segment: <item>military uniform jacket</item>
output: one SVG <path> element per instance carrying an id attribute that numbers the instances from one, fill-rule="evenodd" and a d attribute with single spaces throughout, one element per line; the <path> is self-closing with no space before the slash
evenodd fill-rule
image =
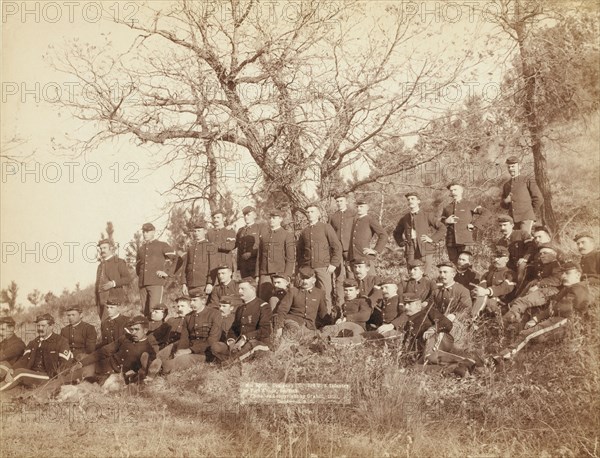
<path id="1" fill-rule="evenodd" d="M 203 287 L 211 283 L 210 271 L 213 266 L 210 263 L 210 254 L 216 252 L 216 246 L 204 239 L 203 241 L 194 241 L 189 247 L 183 260 L 183 264 L 182 268 L 184 275 L 183 283 L 190 289 L 192 288 Z"/>
<path id="2" fill-rule="evenodd" d="M 431 297 L 432 293 L 436 290 L 437 286 L 434 280 L 430 279 L 427 275 L 423 275 L 423 276 L 420 280 L 416 280 L 411 278 L 405 283 L 403 291 L 405 293 L 416 293 L 421 301 L 427 301 Z"/>
<path id="3" fill-rule="evenodd" d="M 558 287 L 562 285 L 561 274 L 562 274 L 559 262 L 558 261 L 554 261 L 546 264 L 539 263 L 536 267 L 536 278 L 534 282 L 539 288 L 552 287 Z"/>
<path id="4" fill-rule="evenodd" d="M 170 327 L 170 331 L 167 340 L 167 345 L 176 342 L 180 340 L 182 330 L 185 317 L 179 316 L 168 318 L 167 323 Z"/>
<path id="5" fill-rule="evenodd" d="M 348 321 L 358 324 L 366 330 L 366 323 L 369 319 L 371 317 L 372 311 L 370 303 L 366 297 L 359 297 L 350 301 L 347 301 L 342 304 L 342 314 L 346 319 Z"/>
<path id="6" fill-rule="evenodd" d="M 450 287 L 439 286 L 433 294 L 433 298 L 434 308 L 445 315 L 450 313 L 459 314 L 471 310 L 472 302 L 469 292 L 465 287 L 456 282 L 454 282 Z"/>
<path id="7" fill-rule="evenodd" d="M 126 294 L 125 287 L 131 283 L 132 279 L 125 260 L 121 259 L 116 256 L 112 256 L 107 260 L 102 260 L 98 266 L 97 271 L 95 287 L 95 290 L 97 294 L 107 293 L 107 299 L 122 303 L 126 301 Z M 105 282 L 114 281 L 116 286 L 105 292 L 100 290 L 100 288 Z"/>
<path id="8" fill-rule="evenodd" d="M 369 322 L 378 327 L 384 324 L 393 324 L 395 329 L 401 329 L 404 315 L 404 307 L 400 296 L 396 295 L 388 299 L 382 298 L 378 300 L 373 311 L 373 314 Z"/>
<path id="9" fill-rule="evenodd" d="M 169 342 L 169 338 L 171 334 L 171 325 L 165 321 L 161 323 L 153 329 L 148 331 L 147 335 L 152 337 L 160 349 L 162 349 L 172 342 Z"/>
<path id="10" fill-rule="evenodd" d="M 310 225 L 303 230 L 300 235 L 297 244 L 297 253 L 299 266 L 309 266 L 313 268 L 318 268 L 327 267 L 330 265 L 339 266 L 342 259 L 342 250 L 341 243 L 332 227 L 328 224 L 318 221 L 315 225 Z"/>
<path id="11" fill-rule="evenodd" d="M 26 347 L 22 357 L 17 361 L 13 367 L 14 369 L 21 368 L 32 369 L 34 363 L 38 352 L 41 352 L 43 364 L 47 375 L 51 378 L 63 371 L 68 367 L 73 357 L 69 347 L 68 341 L 57 334 L 53 333 L 45 339 L 37 337 L 30 342 Z"/>
<path id="12" fill-rule="evenodd" d="M 210 230 L 207 234 L 207 239 L 215 245 L 216 251 L 210 254 L 209 261 L 213 269 L 223 265 L 229 266 L 234 271 L 233 253 L 232 253 L 235 248 L 236 240 L 236 234 L 234 230 L 223 227 L 224 228 Z"/>
<path id="13" fill-rule="evenodd" d="M 363 254 L 363 248 L 370 248 L 371 240 L 376 234 L 377 239 L 374 250 L 380 253 L 384 250 L 387 242 L 388 236 L 382 225 L 370 215 L 366 215 L 361 217 L 356 216 L 352 227 L 351 238 L 348 254 L 349 260 L 356 260 L 370 259 L 374 258 Z"/>
<path id="14" fill-rule="evenodd" d="M 362 296 L 368 297 L 372 303 L 374 303 L 381 298 L 381 290 L 377 286 L 379 280 L 377 276 L 373 275 L 366 275 L 362 280 L 357 277 L 354 278 L 358 283 L 359 294 Z M 401 284 L 400 289 L 401 291 Z"/>
<path id="15" fill-rule="evenodd" d="M 423 334 L 434 325 L 437 332 L 442 332 L 449 333 L 452 328 L 452 322 L 434 307 L 428 306 L 414 315 L 406 315 L 406 321 L 403 329 L 405 333 L 404 342 L 405 347 L 412 350 L 417 350 L 421 351 L 424 347 L 424 343 L 422 339 Z"/>
<path id="16" fill-rule="evenodd" d="M 222 317 L 221 332 L 221 339 L 219 339 L 223 342 L 227 342 L 227 336 L 233 324 L 233 322 L 235 318 L 235 314 L 232 313 L 225 317 Z"/>
<path id="17" fill-rule="evenodd" d="M 99 346 L 101 347 L 115 341 L 125 334 L 124 330 L 127 325 L 130 318 L 122 315 L 119 315 L 113 319 L 107 318 L 101 322 L 101 341 Z"/>
<path id="18" fill-rule="evenodd" d="M 256 276 L 258 269 L 258 255 L 260 239 L 262 233 L 265 229 L 263 225 L 259 223 L 254 223 L 254 224 L 241 227 L 237 232 L 235 246 L 237 249 L 237 257 L 238 269 L 244 268 L 254 272 L 252 276 Z"/>
<path id="19" fill-rule="evenodd" d="M 68 325 L 62 328 L 60 333 L 69 343 L 70 349 L 74 356 L 76 357 L 82 354 L 89 354 L 96 350 L 97 334 L 94 325 L 81 321 L 75 325 Z"/>
<path id="20" fill-rule="evenodd" d="M 434 243 L 438 242 L 444 238 L 446 231 L 445 225 L 440 222 L 432 213 L 420 209 L 417 213 L 413 214 L 409 212 L 400 219 L 393 233 L 394 238 L 399 246 L 403 247 L 407 243 L 412 243 L 412 238 L 413 220 L 414 222 L 414 228 L 416 232 L 416 238 L 414 242 L 422 255 L 431 254 L 435 253 L 435 248 Z M 421 235 L 429 235 L 433 243 L 420 241 Z"/>
<path id="21" fill-rule="evenodd" d="M 557 295 L 552 298 L 550 302 L 536 317 L 539 320 L 543 320 L 552 316 L 569 317 L 575 312 L 583 315 L 588 309 L 592 300 L 588 285 L 584 282 L 580 282 L 569 286 L 562 286 Z"/>
<path id="22" fill-rule="evenodd" d="M 178 347 L 178 349 L 185 349 L 189 348 L 193 353 L 204 353 L 209 346 L 219 342 L 221 335 L 222 317 L 220 311 L 213 308 L 205 307 L 201 312 L 193 312 L 185 316 Z"/>
<path id="23" fill-rule="evenodd" d="M 271 325 L 272 312 L 270 306 L 257 297 L 251 301 L 243 304 L 236 309 L 234 320 L 227 337 L 236 339 L 244 335 L 249 341 L 256 340 L 268 343 L 270 339 L 272 330 Z"/>
<path id="24" fill-rule="evenodd" d="M 112 369 L 117 373 L 121 372 L 125 373 L 132 370 L 137 372 L 141 367 L 140 359 L 143 353 L 148 353 L 150 361 L 154 360 L 158 349 L 148 337 L 142 340 L 135 342 L 129 336 L 123 335 L 117 340 L 99 349 L 82 359 L 81 362 L 84 366 L 108 358 Z"/>
<path id="25" fill-rule="evenodd" d="M 12 365 L 22 356 L 26 346 L 22 340 L 14 334 L 10 338 L 5 339 L 0 342 L 0 362 L 5 361 Z"/>
<path id="26" fill-rule="evenodd" d="M 515 288 L 516 282 L 515 284 L 516 277 L 513 271 L 505 267 L 498 269 L 491 267 L 484 276 L 481 281 L 486 283 L 484 284 L 480 284 L 480 286 L 489 288 L 492 292 L 494 297 L 496 297 L 502 300 L 504 297 L 513 292 Z"/>
<path id="27" fill-rule="evenodd" d="M 277 327 L 281 327 L 285 319 L 291 319 L 297 322 L 301 325 L 305 325 L 309 330 L 314 330 L 317 316 L 322 319 L 327 316 L 327 306 L 325 298 L 325 292 L 321 289 L 314 287 L 309 290 L 297 288 L 290 289 L 280 302 L 277 309 Z"/>
<path id="28" fill-rule="evenodd" d="M 239 296 L 239 283 L 233 280 L 229 280 L 231 281 L 226 285 L 220 283 L 214 286 L 208 301 L 207 306 L 219 308 L 220 301 L 223 296 L 231 296 L 237 299 L 235 304 L 232 304 L 234 308 L 241 304 L 243 302 Z"/>
<path id="29" fill-rule="evenodd" d="M 158 277 L 156 271 L 166 271 L 166 265 L 165 261 L 170 257 L 175 257 L 176 253 L 167 243 L 155 239 L 142 244 L 138 251 L 136 261 L 136 273 L 139 279 L 138 282 L 140 288 L 146 286 L 164 286 L 166 280 Z"/>
<path id="30" fill-rule="evenodd" d="M 457 270 L 456 275 L 454 280 L 469 290 L 472 290 L 474 287 L 470 284 L 479 284 L 479 274 L 470 267 L 463 272 Z"/>
<path id="31" fill-rule="evenodd" d="M 348 209 L 344 211 L 337 211 L 329 218 L 329 223 L 333 228 L 337 236 L 341 243 L 343 253 L 347 255 L 349 251 L 353 225 L 356 215 L 355 211 Z M 346 256 L 348 260 L 352 259 Z"/>
<path id="32" fill-rule="evenodd" d="M 510 215 L 516 223 L 526 220 L 535 220 L 537 215 L 543 204 L 544 200 L 537 184 L 534 178 L 527 177 L 521 175 L 512 178 L 503 185 L 502 199 L 501 204 L 502 208 L 508 209 Z M 511 202 L 507 204 L 503 200 L 512 192 Z"/>
<path id="33" fill-rule="evenodd" d="M 600 280 L 600 250 L 594 250 L 586 255 L 582 256 L 580 263 L 582 271 L 582 278 L 589 280 L 596 281 Z"/>
<path id="34" fill-rule="evenodd" d="M 506 267 L 516 272 L 517 266 L 517 261 L 527 255 L 529 246 L 532 237 L 524 231 L 518 230 L 513 230 L 509 236 L 501 238 L 496 244 L 498 246 L 502 246 L 507 248 L 509 252 L 509 261 Z"/>
<path id="35" fill-rule="evenodd" d="M 481 229 L 490 216 L 490 212 L 481 207 L 476 205 L 470 201 L 464 199 L 459 202 L 453 202 L 443 208 L 441 218 L 441 222 L 446 225 L 446 245 L 450 246 L 459 245 L 471 245 L 475 243 L 473 235 L 475 232 L 468 229 L 468 224 L 473 224 L 476 229 Z M 458 222 L 451 224 L 445 224 L 446 219 L 451 215 L 455 215 L 459 218 Z"/>
<path id="36" fill-rule="evenodd" d="M 259 245 L 259 271 L 260 275 L 264 275 L 282 272 L 290 277 L 293 274 L 296 257 L 296 244 L 292 233 L 280 227 L 274 231 L 270 229 L 264 231 L 261 235 Z"/>

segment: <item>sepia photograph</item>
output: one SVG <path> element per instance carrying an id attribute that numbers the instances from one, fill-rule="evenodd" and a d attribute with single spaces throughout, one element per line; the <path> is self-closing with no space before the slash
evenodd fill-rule
<path id="1" fill-rule="evenodd" d="M 551 458 L 600 457 L 600 3 L 596 0 L 2 0 L 0 176 L 0 457 L 62 457 L 433 458 Z"/>

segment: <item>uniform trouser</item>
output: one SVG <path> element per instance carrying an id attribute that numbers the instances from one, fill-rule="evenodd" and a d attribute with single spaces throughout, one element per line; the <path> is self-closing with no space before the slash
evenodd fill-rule
<path id="1" fill-rule="evenodd" d="M 96 294 L 96 298 L 97 312 L 99 316 L 101 321 L 105 319 L 106 318 L 106 314 L 105 307 L 109 296 L 109 292 L 107 291 L 98 291 Z"/>
<path id="2" fill-rule="evenodd" d="M 47 373 L 34 371 L 29 369 L 19 368 L 14 371 L 11 382 L 6 383 L 0 387 L 0 392 L 3 391 L 9 390 L 21 384 L 30 387 L 39 385 L 48 382 L 50 378 Z M 6 370 L 10 366 L 3 363 L 2 371 L 4 372 L 3 377 L 6 377 Z"/>
<path id="3" fill-rule="evenodd" d="M 347 258 L 347 252 L 345 252 L 341 263 L 336 269 L 334 273 L 335 275 L 335 305 L 341 308 L 341 307 L 344 302 L 344 293 L 343 282 L 348 278 L 354 278 L 354 275 L 352 271 L 350 262 Z"/>
<path id="4" fill-rule="evenodd" d="M 152 307 L 161 303 L 163 299 L 163 285 L 150 285 L 148 286 L 144 286 L 140 288 L 141 313 L 147 317 L 150 318 Z"/>
<path id="5" fill-rule="evenodd" d="M 568 322 L 568 318 L 557 317 L 553 317 L 539 323 L 533 327 L 521 332 L 519 340 L 509 347 L 501 352 L 499 356 L 505 359 L 511 359 L 531 341 L 534 340 L 539 343 L 547 341 L 555 338 L 557 339 L 562 337 L 565 331 L 564 327 Z"/>
<path id="6" fill-rule="evenodd" d="M 332 306 L 332 294 L 333 290 L 332 279 L 332 274 L 327 272 L 327 267 L 314 268 L 316 276 L 316 287 L 324 290 L 327 307 L 327 312 L 331 314 Z"/>
<path id="7" fill-rule="evenodd" d="M 423 270 L 430 278 L 434 279 L 438 277 L 438 272 L 433 269 L 433 254 L 422 254 L 415 243 L 411 241 L 406 243 L 404 255 L 407 263 L 414 260 L 421 260 L 424 264 Z"/>
<path id="8" fill-rule="evenodd" d="M 238 352 L 232 352 L 227 344 L 223 342 L 219 342 L 211 346 L 212 352 L 217 359 L 222 362 L 229 361 L 233 361 L 237 360 L 242 361 L 246 359 L 256 352 L 266 351 L 270 351 L 269 346 L 263 342 L 258 340 L 249 340 Z"/>
<path id="9" fill-rule="evenodd" d="M 258 296 L 265 302 L 269 301 L 272 296 L 274 291 L 274 287 L 272 281 L 271 274 L 260 274 L 259 279 Z"/>
<path id="10" fill-rule="evenodd" d="M 551 297 L 558 293 L 558 288 L 552 287 L 544 287 L 528 293 L 514 300 L 510 306 L 510 311 L 518 313 L 520 315 L 530 308 L 543 306 L 549 299 Z"/>
<path id="11" fill-rule="evenodd" d="M 252 258 L 248 260 L 242 260 L 238 262 L 238 267 L 241 278 L 251 277 L 253 278 L 258 275 L 257 268 L 257 262 L 256 258 Z"/>
<path id="12" fill-rule="evenodd" d="M 346 332 L 351 332 L 353 336 L 358 336 L 365 332 L 365 329 L 360 325 L 354 322 L 345 322 L 336 324 L 323 327 L 320 334 L 324 337 L 348 337 L 345 335 L 340 336 L 339 334 L 346 334 Z"/>

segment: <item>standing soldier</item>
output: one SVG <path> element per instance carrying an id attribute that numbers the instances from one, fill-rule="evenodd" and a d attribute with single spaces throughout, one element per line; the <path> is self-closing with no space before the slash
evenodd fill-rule
<path id="1" fill-rule="evenodd" d="M 74 358 L 78 361 L 96 350 L 97 333 L 95 327 L 88 323 L 82 321 L 82 310 L 80 306 L 74 305 L 66 308 L 66 314 L 69 324 L 61 329 L 60 334 L 69 342 L 69 346 Z"/>
<path id="2" fill-rule="evenodd" d="M 212 215 L 212 220 L 214 228 L 208 232 L 208 240 L 213 244 L 212 251 L 209 257 L 209 262 L 212 267 L 210 272 L 211 280 L 211 284 L 215 286 L 217 279 L 217 268 L 224 265 L 229 266 L 234 272 L 234 261 L 232 252 L 235 248 L 236 239 L 236 235 L 233 229 L 229 229 L 225 227 L 225 218 L 223 210 L 216 210 Z"/>
<path id="3" fill-rule="evenodd" d="M 251 206 L 247 206 L 242 211 L 246 225 L 239 229 L 236 236 L 237 260 L 241 278 L 251 277 L 254 278 L 258 276 L 258 252 L 260 236 L 263 229 L 261 225 L 255 222 L 257 217 L 255 208 Z"/>
<path id="4" fill-rule="evenodd" d="M 470 201 L 463 199 L 464 188 L 460 184 L 453 182 L 447 186 L 453 201 L 442 210 L 441 220 L 446 226 L 446 245 L 448 256 L 450 261 L 456 264 L 461 251 L 468 250 L 475 245 L 474 236 L 474 231 L 481 228 L 488 218 L 490 213 L 481 206 L 477 206 Z"/>
<path id="5" fill-rule="evenodd" d="M 522 230 L 530 234 L 537 213 L 541 210 L 544 200 L 535 179 L 533 178 L 520 175 L 520 164 L 517 157 L 511 156 L 506 161 L 509 174 L 512 178 L 504 184 L 503 188 L 501 204 L 502 207 L 509 210 L 509 215 L 513 218 L 514 222 Z"/>
<path id="6" fill-rule="evenodd" d="M 288 276 L 293 274 L 296 257 L 296 250 L 294 237 L 292 233 L 282 228 L 283 213 L 277 209 L 270 212 L 269 229 L 265 231 L 261 234 L 259 246 L 259 271 L 260 275 L 259 286 L 259 295 L 263 300 L 268 301 L 272 295 L 273 291 L 273 286 L 271 276 L 276 273 L 282 273 Z"/>
<path id="7" fill-rule="evenodd" d="M 138 251 L 136 261 L 136 272 L 138 276 L 138 284 L 140 289 L 141 311 L 144 316 L 150 317 L 151 309 L 156 305 L 162 302 L 165 279 L 170 276 L 166 271 L 166 259 L 174 260 L 177 256 L 175 251 L 166 243 L 155 239 L 155 226 L 151 223 L 145 223 L 142 227 L 144 241 Z"/>
<path id="8" fill-rule="evenodd" d="M 353 210 L 348 208 L 347 203 L 347 197 L 343 194 L 339 194 L 335 196 L 337 211 L 331 215 L 329 222 L 337 235 L 342 247 L 342 261 L 335 271 L 336 285 L 336 305 L 340 307 L 343 302 L 344 293 L 343 284 L 344 279 L 353 275 L 350 263 L 351 257 L 349 257 L 350 242 L 352 234 L 352 228 L 356 214 Z"/>
<path id="9" fill-rule="evenodd" d="M 210 275 L 211 269 L 209 254 L 214 251 L 213 246 L 206 238 L 206 223 L 202 222 L 197 222 L 193 228 L 193 242 L 189 247 L 183 261 L 182 272 L 183 270 L 182 292 L 184 296 L 188 294 L 190 290 L 201 290 L 207 294 L 209 294 L 212 288 Z"/>
<path id="10" fill-rule="evenodd" d="M 341 262 L 342 258 L 342 246 L 335 232 L 331 226 L 320 221 L 321 214 L 319 208 L 314 203 L 306 207 L 309 224 L 301 233 L 297 245 L 297 254 L 299 267 L 311 267 L 316 275 L 316 283 L 317 287 L 323 290 L 325 294 L 328 314 L 332 309 L 332 275 Z"/>
<path id="11" fill-rule="evenodd" d="M 388 236 L 386 232 L 376 219 L 368 214 L 369 207 L 366 201 L 360 200 L 357 203 L 357 210 L 355 219 L 352 227 L 350 245 L 348 255 L 351 260 L 375 260 L 376 256 L 382 252 L 387 242 Z M 374 248 L 370 247 L 372 238 L 376 235 L 378 237 Z"/>
<path id="12" fill-rule="evenodd" d="M 424 211 L 420 207 L 421 202 L 417 193 L 409 192 L 405 194 L 410 211 L 400 219 L 395 229 L 393 234 L 396 241 L 399 246 L 404 248 L 404 253 L 407 263 L 413 260 L 422 260 L 424 263 L 424 269 L 425 273 L 435 275 L 433 268 L 433 255 L 435 251 L 434 244 L 443 239 L 445 232 L 445 227 L 432 213 Z"/>
<path id="13" fill-rule="evenodd" d="M 96 281 L 95 285 L 96 301 L 100 321 L 106 317 L 105 308 L 107 300 L 120 303 L 125 303 L 127 298 L 125 287 L 131 283 L 132 279 L 125 261 L 115 255 L 115 247 L 113 242 L 108 239 L 103 239 L 98 244 L 101 260 L 97 270 Z"/>

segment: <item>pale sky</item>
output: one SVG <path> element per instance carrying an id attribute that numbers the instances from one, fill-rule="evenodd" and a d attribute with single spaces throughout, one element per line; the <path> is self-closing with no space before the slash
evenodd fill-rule
<path id="1" fill-rule="evenodd" d="M 62 151 L 54 146 L 56 142 L 61 143 L 67 133 L 93 132 L 93 125 L 84 125 L 48 102 L 58 87 L 61 91 L 73 90 L 66 76 L 55 72 L 42 57 L 49 51 L 60 49 L 66 40 L 77 38 L 82 42 L 101 44 L 102 33 L 111 32 L 114 41 L 129 45 L 133 32 L 104 19 L 96 20 L 98 2 L 2 2 L 2 143 L 5 154 L 28 158 L 25 164 L 2 160 L 0 237 L 2 244 L 2 257 L 0 269 L 0 287 L 5 287 L 14 279 L 20 287 L 18 302 L 27 305 L 26 295 L 36 287 L 44 293 L 50 290 L 59 295 L 64 287 L 72 290 L 78 281 L 83 288 L 94 281 L 96 268 L 94 246 L 109 219 L 115 226 L 115 238 L 123 247 L 145 221 L 153 221 L 160 231 L 167 222 L 163 210 L 171 197 L 164 194 L 178 172 L 169 166 L 156 171 L 150 169 L 154 153 L 125 140 L 104 145 L 87 157 L 77 157 L 75 151 Z M 458 39 L 456 50 L 478 37 L 481 30 L 476 28 L 468 10 L 462 9 L 460 21 L 453 23 L 444 22 L 443 14 L 456 18 L 457 11 L 440 11 L 439 26 L 450 27 L 454 34 L 441 41 L 433 36 L 431 46 L 448 46 L 448 40 Z M 122 17 L 138 13 L 139 5 L 134 2 L 105 2 L 104 6 Z M 22 143 L 15 145 L 9 141 L 14 138 L 22 139 Z M 369 6 L 382 8 L 385 4 L 372 2 Z"/>

